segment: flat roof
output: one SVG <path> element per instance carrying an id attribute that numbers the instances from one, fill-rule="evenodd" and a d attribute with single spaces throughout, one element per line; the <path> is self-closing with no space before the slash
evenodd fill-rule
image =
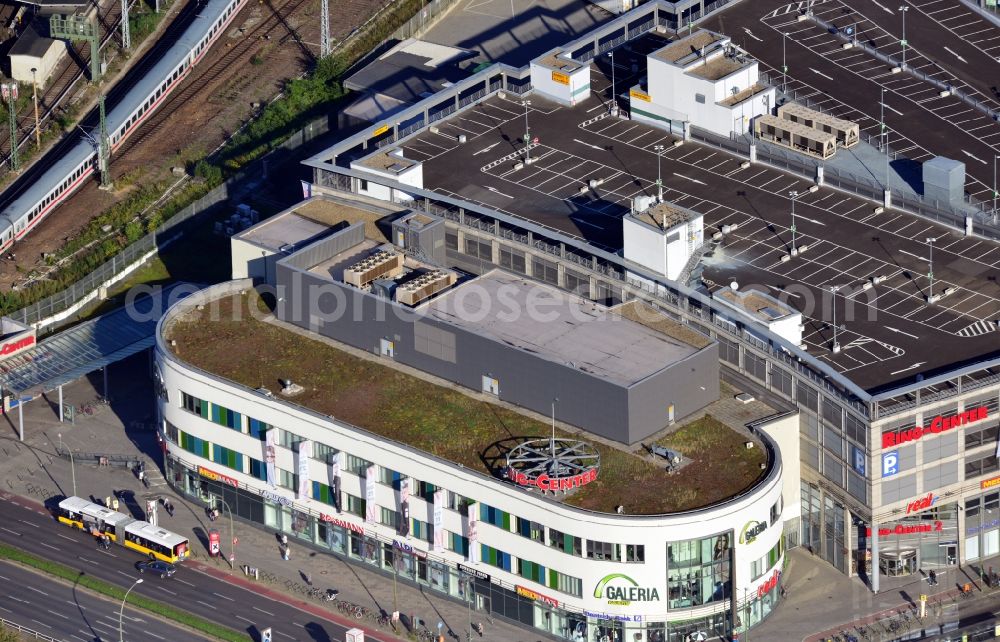
<path id="1" fill-rule="evenodd" d="M 681 61 L 689 57 L 695 59 L 700 56 L 701 50 L 715 43 L 726 39 L 725 36 L 705 30 L 699 30 L 679 40 L 674 41 L 649 55 L 655 58 L 673 64 L 682 64 Z"/>
<path id="2" fill-rule="evenodd" d="M 309 268 L 308 272 L 343 283 L 344 272 L 347 268 L 369 256 L 384 243 L 366 238 L 361 242 Z"/>
<path id="3" fill-rule="evenodd" d="M 330 226 L 299 214 L 293 210 L 279 213 L 257 224 L 238 234 L 235 238 L 249 242 L 266 249 L 276 252 L 284 250 L 293 249 L 297 246 L 308 244 L 331 232 Z"/>
<path id="4" fill-rule="evenodd" d="M 701 64 L 697 64 L 687 70 L 687 73 L 712 81 L 720 79 L 750 65 L 751 63 L 742 61 L 723 55 L 718 55 L 714 58 L 710 59 L 706 62 Z"/>
<path id="5" fill-rule="evenodd" d="M 766 323 L 772 322 L 790 315 L 797 311 L 776 298 L 753 289 L 735 290 L 728 288 L 722 288 L 713 293 L 713 298 L 720 298 L 750 315 Z"/>
<path id="6" fill-rule="evenodd" d="M 658 228 L 662 230 L 667 230 L 681 223 L 686 222 L 691 220 L 692 212 L 680 207 L 667 202 L 663 202 L 656 204 L 641 212 L 636 212 L 632 213 L 632 217 L 640 221 Z"/>
<path id="7" fill-rule="evenodd" d="M 368 168 L 381 171 L 398 173 L 416 165 L 416 161 L 401 156 L 393 153 L 397 149 L 393 149 L 370 155 L 361 160 L 360 164 Z"/>
<path id="8" fill-rule="evenodd" d="M 574 60 L 561 57 L 562 51 L 556 50 L 545 56 L 534 60 L 533 62 L 539 65 L 553 70 L 570 72 L 578 70 L 582 67 L 581 63 Z"/>
<path id="9" fill-rule="evenodd" d="M 483 396 L 417 370 L 345 346 L 333 340 L 274 319 L 249 314 L 248 306 L 261 303 L 255 290 L 244 296 L 223 296 L 201 311 L 192 303 L 180 306 L 164 326 L 164 338 L 178 359 L 253 390 L 261 386 L 278 386 L 278 380 L 287 377 L 305 388 L 291 402 L 337 421 L 494 478 L 481 453 L 512 436 L 545 437 L 552 433 L 549 420 L 508 404 L 484 400 Z M 764 448 L 745 449 L 744 442 L 760 440 L 742 429 L 747 423 L 774 414 L 774 410 L 759 402 L 743 405 L 723 383 L 724 396 L 697 416 L 681 421 L 650 440 L 680 451 L 692 463 L 677 474 L 668 473 L 663 460 L 649 456 L 640 446 L 629 448 L 597 437 L 577 428 L 556 427 L 556 436 L 587 440 L 601 455 L 600 481 L 552 500 L 610 514 L 621 503 L 628 514 L 653 515 L 708 507 L 747 491 L 768 474 L 759 466 L 768 459 Z M 241 345 L 243 350 L 232 350 L 230 345 Z M 238 305 L 243 314 L 234 314 Z"/>
<path id="10" fill-rule="evenodd" d="M 613 253 L 623 248 L 621 217 L 628 215 L 637 196 L 655 196 L 657 175 L 663 178 L 664 199 L 704 215 L 705 239 L 702 285 L 711 293 L 732 283 L 754 284 L 803 313 L 803 343 L 810 354 L 873 395 L 913 382 L 917 374 L 927 379 L 1000 357 L 996 319 L 1000 317 L 1000 283 L 991 278 L 1000 270 L 1000 244 L 892 208 L 875 215 L 877 203 L 824 186 L 811 193 L 813 181 L 761 163 L 751 172 L 741 169 L 742 159 L 691 140 L 674 149 L 677 138 L 649 124 L 605 119 L 580 127 L 566 125 L 592 119 L 587 102 L 570 108 L 532 95 L 531 132 L 540 139 L 532 167 L 512 172 L 508 164 L 489 165 L 509 152 L 501 149 L 510 127 L 481 125 L 483 113 L 516 127 L 523 125 L 523 112 L 495 95 L 479 103 L 474 110 L 435 122 L 437 127 L 459 127 L 476 132 L 475 144 L 440 147 L 441 137 L 425 130 L 401 143 L 408 157 L 423 159 L 424 189 L 508 213 L 513 218 L 502 226 L 516 228 L 519 217 Z M 934 293 L 956 288 L 934 306 L 927 304 L 927 237 L 939 238 L 934 247 Z M 791 191 L 796 191 L 797 242 L 811 247 L 785 263 L 791 240 Z M 837 301 L 840 351 L 833 355 L 829 300 Z M 592 178 L 604 179 L 599 188 L 581 196 L 579 187 Z M 834 141 L 835 135 L 811 129 L 802 131 L 813 138 Z M 715 243 L 712 235 L 734 225 L 738 227 Z M 851 294 L 846 299 L 844 287 L 832 298 L 831 286 L 849 286 Z M 881 276 L 874 288 L 860 292 L 861 285 Z M 774 120 L 777 125 L 794 129 L 794 122 Z M 667 148 L 658 155 L 654 148 L 662 144 Z"/>
<path id="11" fill-rule="evenodd" d="M 734 95 L 732 95 L 721 101 L 717 104 L 724 106 L 730 106 L 737 105 L 747 99 L 752 97 L 761 92 L 768 90 L 769 86 L 762 83 L 758 82 L 753 85 L 741 91 Z"/>
<path id="12" fill-rule="evenodd" d="M 475 57 L 475 52 L 455 47 L 451 47 L 414 39 L 408 39 L 399 43 L 386 52 L 345 79 L 344 86 L 352 90 L 383 96 L 400 103 L 412 103 L 466 77 L 468 73 L 462 70 L 458 64 L 461 60 Z"/>
<path id="13" fill-rule="evenodd" d="M 455 287 L 416 309 L 431 317 L 584 372 L 625 386 L 633 384 L 697 352 L 696 347 L 612 313 L 605 307 L 566 291 L 500 270 L 494 269 L 477 278 Z M 520 311 L 515 315 L 487 314 L 489 310 L 511 309 Z M 477 296 L 467 296 L 469 290 L 475 288 Z"/>

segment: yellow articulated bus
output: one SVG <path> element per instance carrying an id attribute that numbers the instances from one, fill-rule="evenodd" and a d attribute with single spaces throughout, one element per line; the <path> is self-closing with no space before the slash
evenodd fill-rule
<path id="1" fill-rule="evenodd" d="M 153 558 L 172 563 L 186 559 L 190 551 L 188 539 L 162 528 L 140 520 L 136 520 L 125 514 L 78 497 L 70 497 L 61 501 L 56 512 L 57 521 L 95 536 L 106 535 L 114 542 Z"/>

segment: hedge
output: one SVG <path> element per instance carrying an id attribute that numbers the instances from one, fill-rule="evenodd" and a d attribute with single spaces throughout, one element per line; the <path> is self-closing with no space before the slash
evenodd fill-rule
<path id="1" fill-rule="evenodd" d="M 119 601 L 124 599 L 127 590 L 102 580 L 92 577 L 63 564 L 41 558 L 15 547 L 0 543 L 0 557 L 26 565 L 53 576 L 67 580 L 83 587 Z M 179 623 L 208 635 L 215 639 L 230 642 L 246 642 L 250 636 L 211 622 L 164 603 L 139 595 L 130 595 L 129 606 L 145 610 L 165 618 Z"/>

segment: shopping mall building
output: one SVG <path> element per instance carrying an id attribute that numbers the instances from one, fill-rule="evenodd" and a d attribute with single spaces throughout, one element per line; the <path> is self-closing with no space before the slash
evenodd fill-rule
<path id="1" fill-rule="evenodd" d="M 754 625 L 776 605 L 784 557 L 784 516 L 783 495 L 796 492 L 798 472 L 784 469 L 779 442 L 797 429 L 797 414 L 769 409 L 746 427 L 738 451 L 762 453 L 737 491 L 706 504 L 662 514 L 637 502 L 637 482 L 657 493 L 685 486 L 685 468 L 668 473 L 669 458 L 649 455 L 638 445 L 720 400 L 717 344 L 648 308 L 644 324 L 630 319 L 630 304 L 609 310 L 574 294 L 497 269 L 453 282 L 447 270 L 438 291 L 425 288 L 442 271 L 384 241 L 366 236 L 366 223 L 356 218 L 325 233 L 308 217 L 309 207 L 386 215 L 369 205 L 345 206 L 320 200 L 276 216 L 234 238 L 234 271 L 253 271 L 274 257 L 275 317 L 265 347 L 241 364 L 260 364 L 259 387 L 239 384 L 238 367 L 225 365 L 259 327 L 232 320 L 232 308 L 256 295 L 249 277 L 210 287 L 173 304 L 158 327 L 156 373 L 168 480 L 181 491 L 318 548 L 472 604 L 474 608 L 539 629 L 559 639 L 587 641 L 617 632 L 620 640 L 687 640 L 691 634 L 722 635 Z M 558 448 L 569 465 L 516 469 L 516 457 L 483 466 L 493 448 L 519 445 L 464 436 L 460 425 L 445 439 L 471 443 L 467 454 L 424 434 L 419 415 L 412 418 L 417 434 L 396 434 L 378 423 L 356 426 L 336 418 L 340 402 L 323 405 L 348 383 L 323 389 L 315 371 L 299 370 L 285 360 L 321 355 L 317 342 L 361 354 L 403 375 L 412 372 L 521 409 L 566 426 L 586 427 L 572 438 L 542 439 L 528 459 Z M 531 298 L 545 301 L 545 319 L 478 314 L 480 309 L 506 300 L 509 310 L 526 309 Z M 410 231 L 444 225 L 425 216 L 401 216 L 395 222 Z M 215 323 L 228 323 L 223 344 L 206 338 Z M 598 509 L 578 506 L 581 501 L 605 501 Z M 298 244 L 294 252 L 271 253 Z"/>
<path id="2" fill-rule="evenodd" d="M 721 378 L 741 377 L 759 396 L 796 407 L 799 420 L 799 492 L 784 499 L 798 509 L 784 521 L 786 547 L 805 546 L 847 575 L 858 575 L 877 587 L 878 577 L 980 562 L 1000 554 L 1000 468 L 997 457 L 1000 392 L 1000 348 L 995 295 L 948 332 L 917 322 L 907 336 L 881 319 L 835 355 L 827 344 L 804 347 L 800 336 L 778 327 L 777 318 L 758 306 L 742 306 L 683 281 L 667 279 L 654 268 L 664 255 L 630 254 L 628 244 L 635 217 L 625 216 L 625 249 L 583 239 L 595 231 L 582 225 L 574 235 L 518 200 L 503 199 L 503 208 L 427 184 L 423 177 L 464 171 L 449 155 L 468 163 L 480 140 L 433 151 L 417 161 L 413 152 L 424 139 L 448 147 L 447 133 L 474 126 L 481 113 L 511 112 L 511 131 L 522 131 L 524 99 L 534 100 L 533 135 L 554 139 L 556 132 L 540 130 L 547 111 L 566 109 L 561 121 L 575 128 L 603 114 L 560 98 L 556 91 L 587 82 L 597 62 L 636 38 L 671 29 L 674 3 L 657 0 L 645 3 L 520 69 L 501 64 L 485 69 L 341 141 L 305 162 L 313 171 L 313 194 L 366 196 L 444 221 L 447 262 L 476 274 L 497 266 L 609 304 L 637 299 L 651 302 L 666 314 L 718 343 Z M 953 257 L 934 266 L 936 278 L 963 285 L 962 297 L 997 292 L 990 269 L 977 265 L 961 273 L 958 255 L 935 247 L 935 256 Z M 505 157 L 475 156 L 467 175 L 470 195 L 494 163 L 505 163 L 503 172 L 516 171 L 524 150 Z M 962 302 L 957 297 L 913 312 L 919 319 L 949 315 Z M 773 292 L 793 286 L 819 300 L 829 295 L 787 276 L 774 282 Z M 850 368 L 833 364 L 867 352 L 884 355 Z M 915 340 L 906 358 L 897 358 L 892 343 Z M 705 222 L 703 240 L 725 235 Z M 540 80 L 560 74 L 571 76 L 569 85 Z M 970 219 L 978 240 L 991 232 Z M 373 161 L 387 158 L 401 161 L 382 170 Z M 966 231 L 940 229 L 955 243 Z M 878 285 L 869 281 L 862 292 L 879 293 Z M 813 325 L 829 331 L 828 319 L 813 320 Z M 549 73 L 554 61 L 564 65 L 564 71 Z M 669 243 L 678 227 L 662 231 Z M 870 576 L 875 558 L 882 575 Z M 982 239 L 983 253 L 995 242 Z M 625 146 L 615 153 L 637 153 Z"/>

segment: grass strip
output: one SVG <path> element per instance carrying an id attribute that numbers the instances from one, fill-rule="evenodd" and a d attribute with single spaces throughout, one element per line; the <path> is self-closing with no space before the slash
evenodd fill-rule
<path id="1" fill-rule="evenodd" d="M 46 573 L 72 582 L 98 593 L 120 601 L 124 599 L 127 590 L 91 576 L 61 563 L 44 559 L 10 545 L 0 544 L 0 557 L 23 564 Z M 249 639 L 247 635 L 196 616 L 164 603 L 131 593 L 129 603 L 132 607 L 142 609 L 186 626 L 220 641 L 245 642 Z"/>

